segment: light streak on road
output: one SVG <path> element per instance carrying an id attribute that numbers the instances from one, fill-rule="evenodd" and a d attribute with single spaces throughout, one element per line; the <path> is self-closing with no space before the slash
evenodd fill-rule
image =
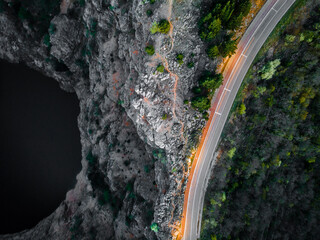
<path id="1" fill-rule="evenodd" d="M 185 193 L 185 198 L 183 214 L 181 224 L 182 240 L 197 240 L 200 236 L 203 204 L 210 171 L 215 162 L 214 154 L 217 146 L 225 123 L 236 95 L 245 76 L 250 66 L 258 52 L 269 35 L 283 16 L 296 0 L 268 0 L 254 19 L 241 40 L 238 45 L 238 49 L 235 55 L 230 58 L 224 72 L 224 82 L 217 92 L 213 100 L 212 104 L 210 117 L 206 126 L 197 152 L 192 165 Z"/>

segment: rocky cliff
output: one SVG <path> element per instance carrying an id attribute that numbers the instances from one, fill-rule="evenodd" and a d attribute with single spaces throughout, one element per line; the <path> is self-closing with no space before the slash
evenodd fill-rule
<path id="1" fill-rule="evenodd" d="M 180 1 L 112 0 L 64 0 L 57 6 L 48 7 L 52 1 L 43 7 L 40 0 L 16 1 L 0 0 L 0 58 L 13 62 L 22 62 L 57 80 L 63 90 L 77 93 L 81 111 L 78 120 L 78 125 L 81 133 L 82 155 L 82 171 L 78 174 L 76 187 L 67 193 L 66 197 L 57 210 L 32 229 L 16 234 L 1 236 L 2 239 L 171 239 L 171 233 L 176 227 L 182 211 L 187 165 L 186 159 L 195 143 L 200 130 L 204 124 L 202 117 L 187 104 L 182 103 L 191 96 L 190 90 L 196 82 L 203 69 L 214 69 L 209 65 L 196 29 L 199 13 L 199 2 L 190 0 Z M 156 33 L 151 35 L 150 30 L 153 23 L 167 18 L 171 25 L 170 32 L 166 34 Z M 147 45 L 154 45 L 155 54 L 150 56 L 144 51 Z M 176 59 L 177 54 L 184 54 L 184 64 L 179 64 Z M 157 223 L 156 232 L 150 229 L 151 223 Z M 162 64 L 165 68 L 164 73 L 155 69 Z M 193 62 L 194 66 L 187 66 L 187 62 Z"/>

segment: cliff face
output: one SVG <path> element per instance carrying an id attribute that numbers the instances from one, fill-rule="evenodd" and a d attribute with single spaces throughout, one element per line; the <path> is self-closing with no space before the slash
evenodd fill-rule
<path id="1" fill-rule="evenodd" d="M 48 15 L 50 19 L 45 33 L 41 34 L 41 27 L 37 22 L 33 9 L 23 8 L 34 17 L 22 17 L 21 12 L 21 5 L 8 1 L 1 1 L 0 22 L 0 58 L 13 62 L 23 62 L 58 81 L 62 89 L 76 93 L 79 99 L 81 112 L 78 118 L 78 125 L 81 133 L 82 153 L 82 171 L 78 174 L 76 187 L 67 193 L 65 201 L 50 216 L 39 223 L 35 228 L 16 234 L 1 236 L 1 239 L 170 239 L 172 230 L 182 211 L 185 182 L 186 159 L 204 122 L 188 104 L 183 104 L 184 100 L 189 98 L 191 89 L 204 68 L 209 68 L 196 28 L 199 9 L 193 6 L 194 1 L 168 2 L 159 0 L 152 4 L 145 1 L 103 0 L 71 1 L 66 0 L 61 2 L 59 12 Z M 172 31 L 167 34 L 150 34 L 151 23 L 168 18 L 172 23 Z M 144 52 L 147 45 L 153 45 L 156 53 L 151 57 Z M 176 60 L 176 56 L 180 53 L 184 55 L 184 64 L 180 65 Z M 160 227 L 158 232 L 151 231 L 150 226 L 154 221 Z M 155 70 L 160 63 L 167 69 L 162 73 Z M 152 9 L 153 15 L 148 17 L 146 13 L 147 9 Z M 196 63 L 191 68 L 187 67 L 187 61 Z"/>

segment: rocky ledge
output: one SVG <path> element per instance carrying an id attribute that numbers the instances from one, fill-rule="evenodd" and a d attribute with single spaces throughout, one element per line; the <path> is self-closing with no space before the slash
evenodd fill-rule
<path id="1" fill-rule="evenodd" d="M 56 10 L 47 13 L 47 26 L 39 17 L 45 11 L 36 4 L 24 8 L 28 1 L 0 0 L 0 58 L 12 62 L 21 62 L 58 81 L 62 89 L 77 93 L 81 111 L 77 121 L 81 133 L 82 155 L 82 171 L 78 174 L 76 187 L 67 193 L 65 199 L 56 211 L 33 228 L 19 233 L 1 236 L 2 239 L 170 239 L 172 231 L 177 227 L 182 211 L 187 165 L 186 158 L 197 141 L 200 131 L 204 124 L 203 117 L 183 101 L 191 97 L 190 90 L 195 84 L 200 73 L 206 68 L 211 68 L 198 35 L 197 24 L 199 13 L 199 2 L 190 0 L 170 2 L 162 0 L 151 1 L 139 0 L 94 0 L 62 1 Z M 151 35 L 150 29 L 153 23 L 167 18 L 171 23 L 171 31 L 167 34 L 156 33 Z M 144 51 L 147 45 L 154 45 L 155 53 L 151 57 Z M 177 54 L 183 54 L 185 64 L 179 64 L 176 60 Z M 159 65 L 165 66 L 163 72 L 156 70 Z M 193 66 L 187 66 L 186 62 L 193 62 Z M 150 227 L 154 222 L 154 228 L 153 232 Z"/>

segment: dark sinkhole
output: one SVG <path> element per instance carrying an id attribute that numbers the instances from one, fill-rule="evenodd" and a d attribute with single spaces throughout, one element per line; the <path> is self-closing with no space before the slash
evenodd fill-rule
<path id="1" fill-rule="evenodd" d="M 76 182 L 76 175 L 81 169 L 81 154 L 80 135 L 77 125 L 77 117 L 79 113 L 79 104 L 76 94 L 67 93 L 60 89 L 56 81 L 45 76 L 20 64 L 12 64 L 0 61 L 0 104 L 1 108 L 0 127 L 1 133 L 0 156 L 0 215 L 1 221 L 0 228 L 0 234 L 11 233 L 34 227 L 38 222 L 52 213 L 65 198 L 67 191 L 73 188 Z"/>

